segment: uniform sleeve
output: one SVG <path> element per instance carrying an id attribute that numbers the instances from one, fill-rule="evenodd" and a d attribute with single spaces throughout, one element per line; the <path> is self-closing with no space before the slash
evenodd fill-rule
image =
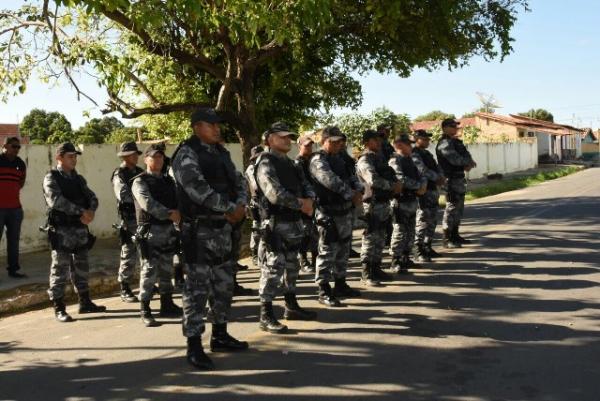
<path id="1" fill-rule="evenodd" d="M 319 155 L 317 155 L 312 158 L 309 166 L 309 170 L 312 178 L 320 184 L 331 191 L 336 193 L 343 197 L 346 200 L 351 200 L 352 196 L 352 189 L 333 172 L 328 162 L 324 158 Z"/>
<path id="2" fill-rule="evenodd" d="M 45 177 L 43 183 L 43 193 L 48 207 L 65 213 L 69 215 L 81 215 L 85 209 L 68 200 L 63 195 L 59 185 L 50 172 Z"/>
<path id="3" fill-rule="evenodd" d="M 313 187 L 304 173 L 304 168 L 303 170 L 302 165 L 295 163 L 295 167 L 297 168 L 299 176 L 300 176 L 301 180 L 303 196 L 306 198 L 316 199 L 316 194 Z"/>
<path id="4" fill-rule="evenodd" d="M 151 196 L 150 191 L 146 183 L 140 178 L 138 178 L 133 181 L 132 188 L 132 195 L 139 205 L 141 209 L 148 213 L 157 219 L 162 220 L 167 220 L 169 217 L 169 209 L 157 201 Z"/>
<path id="5" fill-rule="evenodd" d="M 236 192 L 237 194 L 236 205 L 240 205 L 245 206 L 248 204 L 248 187 L 247 182 L 243 174 L 236 170 Z"/>
<path id="6" fill-rule="evenodd" d="M 85 194 L 88 198 L 90 202 L 90 206 L 89 209 L 93 211 L 96 211 L 98 207 L 99 203 L 98 199 L 95 193 L 88 187 L 87 182 L 82 176 L 79 176 L 83 183 L 83 190 Z"/>
<path id="7" fill-rule="evenodd" d="M 376 172 L 375 166 L 368 162 L 367 156 L 362 156 L 359 160 L 357 164 L 357 173 L 363 181 L 372 188 L 380 189 L 386 191 L 391 190 L 391 185 L 390 181 L 385 179 L 380 175 Z"/>
<path id="8" fill-rule="evenodd" d="M 129 186 L 124 182 L 119 174 L 115 173 L 112 179 L 113 186 L 113 190 L 117 199 L 121 203 L 133 203 L 133 198 Z"/>
<path id="9" fill-rule="evenodd" d="M 439 167 L 437 170 L 429 169 L 425 164 L 422 158 L 418 153 L 414 152 L 412 155 L 412 159 L 420 174 L 428 180 L 431 181 L 437 181 L 442 175 L 440 172 Z"/>
<path id="10" fill-rule="evenodd" d="M 197 204 L 208 208 L 216 212 L 221 212 L 226 213 L 231 212 L 237 207 L 234 203 L 227 200 L 218 193 L 209 185 L 201 171 L 196 155 L 190 147 L 184 145 L 179 150 L 172 163 L 175 180 L 181 187 L 192 201 Z"/>
<path id="11" fill-rule="evenodd" d="M 465 166 L 469 165 L 472 161 L 472 159 L 468 151 L 463 156 L 449 140 L 445 140 L 440 143 L 438 148 L 438 152 L 452 165 L 457 166 Z"/>
<path id="12" fill-rule="evenodd" d="M 390 159 L 389 164 L 394 170 L 398 181 L 402 183 L 404 189 L 413 190 L 417 190 L 422 186 L 426 179 L 420 177 L 416 179 L 411 178 L 405 175 L 404 171 L 402 169 L 400 161 L 398 156 L 395 156 Z"/>
<path id="13" fill-rule="evenodd" d="M 261 158 L 261 159 L 256 167 L 257 184 L 264 195 L 268 199 L 270 203 L 296 210 L 301 210 L 301 204 L 297 197 L 282 186 L 278 179 L 277 173 L 272 163 L 266 158 Z"/>

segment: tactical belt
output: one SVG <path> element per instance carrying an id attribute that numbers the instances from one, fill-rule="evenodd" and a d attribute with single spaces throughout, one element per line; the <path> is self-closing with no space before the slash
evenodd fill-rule
<path id="1" fill-rule="evenodd" d="M 302 219 L 302 214 L 300 211 L 289 209 L 285 210 L 278 210 L 278 211 L 274 213 L 274 217 L 279 221 L 286 222 L 291 222 L 298 221 Z"/>
<path id="2" fill-rule="evenodd" d="M 227 221 L 224 216 L 220 215 L 198 215 L 191 219 L 186 219 L 186 221 L 190 221 L 196 226 L 202 226 L 214 229 L 220 229 L 224 227 L 227 223 Z"/>
<path id="3" fill-rule="evenodd" d="M 350 202 L 345 202 L 340 205 L 325 205 L 321 206 L 321 210 L 327 215 L 336 216 L 341 216 L 345 215 L 351 211 L 352 207 L 352 203 Z"/>

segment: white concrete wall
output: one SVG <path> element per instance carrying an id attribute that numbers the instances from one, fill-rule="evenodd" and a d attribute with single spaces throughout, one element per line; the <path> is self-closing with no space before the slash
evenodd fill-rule
<path id="1" fill-rule="evenodd" d="M 21 252 L 28 252 L 47 248 L 45 233 L 39 232 L 38 227 L 45 222 L 46 205 L 42 195 L 42 185 L 43 177 L 54 164 L 54 147 L 43 145 L 24 145 L 19 155 L 27 165 L 27 181 L 21 192 L 21 201 L 23 206 L 25 217 L 22 227 L 21 242 Z M 95 192 L 99 200 L 99 206 L 95 219 L 90 226 L 91 231 L 100 238 L 116 235 L 111 225 L 117 221 L 116 202 L 110 181 L 111 173 L 120 163 L 117 153 L 118 145 L 103 144 L 105 145 L 86 145 L 82 147 L 83 154 L 78 158 L 77 171 L 87 179 L 90 188 Z M 486 173 L 503 173 L 532 168 L 537 165 L 537 144 L 516 143 L 512 144 L 476 144 L 467 146 L 478 164 L 469 174 L 470 179 L 482 177 Z M 227 147 L 237 168 L 242 170 L 242 152 L 239 144 L 228 144 Z M 6 248 L 4 235 L 0 245 L 0 255 L 5 255 Z M 167 154 L 171 156 L 176 146 L 168 145 Z M 293 158 L 298 152 L 295 145 L 290 154 Z M 435 156 L 435 144 L 432 144 L 431 151 Z"/>

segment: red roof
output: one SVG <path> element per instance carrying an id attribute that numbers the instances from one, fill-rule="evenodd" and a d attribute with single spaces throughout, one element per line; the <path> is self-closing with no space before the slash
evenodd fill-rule
<path id="1" fill-rule="evenodd" d="M 16 137 L 20 138 L 22 143 L 26 144 L 29 143 L 28 138 L 20 136 L 19 128 L 19 124 L 4 124 L 0 123 L 0 144 L 4 143 L 4 139 L 10 137 Z"/>

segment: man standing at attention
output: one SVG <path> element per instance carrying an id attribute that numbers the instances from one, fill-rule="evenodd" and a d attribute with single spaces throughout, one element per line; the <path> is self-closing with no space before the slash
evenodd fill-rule
<path id="1" fill-rule="evenodd" d="M 24 185 L 26 177 L 26 165 L 18 155 L 21 145 L 18 137 L 10 137 L 5 139 L 0 157 L 0 241 L 5 227 L 6 227 L 7 241 L 7 269 L 9 277 L 16 278 L 24 278 L 28 276 L 18 272 L 20 270 L 19 259 L 19 253 L 20 231 L 23 218 L 23 212 L 20 201 L 20 190 Z"/>

